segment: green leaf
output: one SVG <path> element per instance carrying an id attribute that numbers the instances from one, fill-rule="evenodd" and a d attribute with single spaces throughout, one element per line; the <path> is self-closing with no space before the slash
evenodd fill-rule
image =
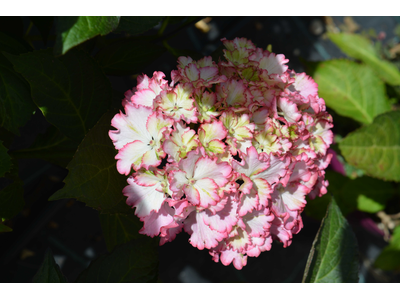
<path id="1" fill-rule="evenodd" d="M 65 168 L 71 160 L 76 151 L 79 143 L 75 141 L 68 138 L 63 134 L 56 128 L 56 127 L 52 126 L 47 129 L 46 133 L 38 136 L 34 142 L 29 148 L 9 152 L 13 158 L 27 158 L 42 159 Z"/>
<path id="2" fill-rule="evenodd" d="M 23 77 L 14 70 L 11 63 L 0 53 L 0 125 L 15 134 L 19 135 L 19 131 L 18 128 L 23 126 L 31 117 L 35 109 L 35 106 L 31 98 L 29 85 Z M 13 54 L 18 54 L 26 52 L 28 50 L 17 41 L 0 32 L 0 52 L 2 51 Z"/>
<path id="3" fill-rule="evenodd" d="M 30 16 L 29 18 L 39 31 L 42 37 L 44 44 L 46 45 L 50 32 L 54 22 L 54 17 L 50 16 Z"/>
<path id="4" fill-rule="evenodd" d="M 122 190 L 127 184 L 126 177 L 118 173 L 115 159 L 116 151 L 112 142 L 107 133 L 111 128 L 111 120 L 116 112 L 107 112 L 89 132 L 80 145 L 74 157 L 67 167 L 69 172 L 64 181 L 66 185 L 50 197 L 49 201 L 68 198 L 74 198 L 85 203 L 89 206 L 102 211 L 104 213 L 122 213 L 133 214 L 133 209 L 126 204 L 126 197 L 122 194 Z"/>
<path id="5" fill-rule="evenodd" d="M 400 226 L 397 226 L 394 231 L 388 246 L 385 247 L 375 261 L 374 266 L 381 269 L 389 271 L 392 270 L 396 270 L 400 269 Z"/>
<path id="6" fill-rule="evenodd" d="M 355 62 L 347 60 L 330 60 L 318 64 L 315 69 L 314 78 L 318 85 L 319 91 L 319 96 L 325 100 L 327 106 L 333 109 L 339 114 L 353 119 L 366 124 L 372 123 L 374 117 L 391 109 L 389 102 L 386 96 L 384 83 L 380 80 L 368 66 L 358 64 Z"/>
<path id="7" fill-rule="evenodd" d="M 303 282 L 311 283 L 331 283 L 358 282 L 358 273 L 359 265 L 357 240 L 350 226 L 342 214 L 333 197 L 327 211 L 327 213 L 315 238 L 309 255 L 304 274 Z"/>
<path id="8" fill-rule="evenodd" d="M 106 76 L 102 73 L 101 69 L 91 57 L 83 51 L 77 50 L 72 51 L 66 55 L 59 58 L 53 57 L 51 49 L 46 49 L 16 56 L 7 54 L 7 58 L 13 63 L 15 69 L 25 77 L 30 84 L 33 99 L 48 121 L 58 128 L 63 134 L 72 139 L 79 142 L 89 130 L 98 120 L 108 108 L 111 101 L 112 93 L 111 85 Z"/>
<path id="9" fill-rule="evenodd" d="M 103 69 L 106 74 L 113 75 L 129 75 L 141 72 L 143 68 L 150 64 L 167 50 L 164 47 L 134 39 L 127 39 L 108 45 L 100 50 L 95 57 Z"/>
<path id="10" fill-rule="evenodd" d="M 160 22 L 165 17 L 155 16 L 122 16 L 119 23 L 118 27 L 115 32 L 126 32 L 132 35 L 136 35 L 147 31 L 151 29 Z"/>
<path id="11" fill-rule="evenodd" d="M 14 167 L 10 173 L 6 174 L 6 178 L 9 183 L 7 186 L 0 190 L 0 218 L 10 219 L 19 213 L 23 208 L 25 204 L 24 199 L 24 195 L 23 182 L 19 179 L 18 174 L 18 167 L 15 161 L 13 161 Z"/>
<path id="12" fill-rule="evenodd" d="M 370 213 L 375 213 L 379 211 L 384 209 L 388 200 L 392 198 L 395 194 L 395 190 L 393 186 L 390 182 L 386 182 L 366 176 L 354 179 L 355 180 L 351 179 L 344 185 L 343 189 L 342 198 L 344 202 L 346 197 L 350 199 L 356 199 L 357 207 L 358 210 Z"/>
<path id="13" fill-rule="evenodd" d="M 91 283 L 122 282 L 156 282 L 158 273 L 158 240 L 145 237 L 137 239 L 116 247 L 110 254 L 102 256 L 92 262 L 86 270 L 85 269 L 78 278 L 77 282 Z"/>
<path id="14" fill-rule="evenodd" d="M 108 251 L 111 252 L 115 246 L 126 243 L 131 240 L 143 237 L 138 231 L 142 228 L 143 224 L 135 215 L 116 214 L 100 214 L 99 216 L 104 238 L 107 246 Z"/>
<path id="15" fill-rule="evenodd" d="M 2 141 L 0 141 L 0 177 L 2 177 L 8 172 L 9 172 L 12 166 L 11 157 L 10 157 L 7 152 L 9 150 L 4 146 Z"/>
<path id="16" fill-rule="evenodd" d="M 351 57 L 358 59 L 369 65 L 380 78 L 386 82 L 392 85 L 400 85 L 400 73 L 396 66 L 388 61 L 381 59 L 375 48 L 369 39 L 363 36 L 357 34 L 343 33 L 328 33 L 328 37 L 346 54 Z"/>
<path id="17" fill-rule="evenodd" d="M 400 111 L 393 111 L 381 115 L 377 117 L 372 124 L 361 128 L 351 133 L 347 136 L 338 144 L 342 154 L 349 163 L 355 167 L 363 169 L 369 176 L 387 180 L 400 181 Z"/>
<path id="18" fill-rule="evenodd" d="M 1 223 L 0 224 L 0 233 L 3 232 L 12 232 L 12 229 L 9 227 Z"/>
<path id="19" fill-rule="evenodd" d="M 98 35 L 105 35 L 116 29 L 119 23 L 120 17 L 112 16 L 91 16 L 69 17 L 65 16 L 57 18 L 56 33 L 56 41 L 54 49 L 55 55 L 62 55 L 72 48 Z"/>
<path id="20" fill-rule="evenodd" d="M 395 195 L 395 189 L 391 182 L 386 182 L 366 176 L 360 177 L 354 179 L 344 176 L 339 173 L 328 170 L 326 172 L 325 179 L 329 181 L 328 193 L 319 198 L 309 200 L 305 208 L 306 214 L 316 219 L 321 220 L 324 216 L 331 197 L 329 194 L 332 193 L 335 197 L 336 202 L 345 216 L 349 213 L 357 209 L 369 213 L 375 213 L 385 208 L 386 202 Z"/>
<path id="21" fill-rule="evenodd" d="M 44 260 L 38 271 L 33 278 L 33 283 L 67 283 L 67 279 L 66 278 L 62 273 L 59 266 L 56 263 L 53 256 L 52 251 L 48 248 L 45 255 Z"/>

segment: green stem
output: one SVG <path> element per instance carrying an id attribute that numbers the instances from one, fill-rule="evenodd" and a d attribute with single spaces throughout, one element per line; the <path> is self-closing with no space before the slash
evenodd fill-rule
<path id="1" fill-rule="evenodd" d="M 31 39 L 28 38 L 28 35 L 31 30 L 33 26 L 33 22 L 30 22 L 30 23 L 24 36 L 24 38 L 29 44 L 32 48 L 33 49 L 34 49 L 33 42 L 32 44 Z"/>
<path id="2" fill-rule="evenodd" d="M 33 22 L 30 22 L 30 23 L 24 36 L 26 38 L 28 35 L 33 26 Z"/>
<path id="3" fill-rule="evenodd" d="M 176 57 L 180 56 L 179 55 L 175 50 L 176 49 L 174 49 L 170 46 L 169 45 L 166 40 L 163 40 L 163 44 L 168 51 L 173 55 Z"/>
<path id="4" fill-rule="evenodd" d="M 161 36 L 167 26 L 169 22 L 170 17 L 166 17 L 163 21 L 161 26 L 158 32 L 158 36 Z"/>

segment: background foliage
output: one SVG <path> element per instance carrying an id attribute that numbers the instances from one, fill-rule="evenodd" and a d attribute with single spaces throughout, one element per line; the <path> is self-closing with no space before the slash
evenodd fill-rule
<path id="1" fill-rule="evenodd" d="M 18 162 L 27 159 L 42 159 L 69 171 L 62 186 L 49 194 L 48 199 L 54 203 L 69 199 L 76 199 L 97 211 L 108 253 L 95 259 L 78 277 L 77 282 L 154 282 L 158 280 L 158 240 L 137 234 L 142 224 L 126 204 L 121 192 L 126 183 L 126 178 L 118 173 L 115 167 L 115 150 L 108 136 L 111 118 L 121 107 L 122 94 L 113 88 L 113 82 L 125 76 L 139 75 L 144 67 L 166 55 L 174 59 L 182 55 L 189 55 L 196 59 L 203 56 L 190 50 L 172 48 L 168 41 L 182 30 L 191 27 L 203 18 L 196 17 L 30 17 L 28 31 L 23 33 L 18 25 L 0 29 L 0 175 L 1 179 L 0 200 L 0 231 L 2 235 L 12 235 L 13 219 L 25 206 L 23 183 L 19 174 Z M 326 175 L 330 183 L 327 195 L 308 202 L 305 213 L 316 220 L 323 220 L 310 252 L 303 280 L 307 282 L 358 282 L 358 254 L 356 238 L 344 216 L 357 211 L 362 212 L 384 225 L 385 237 L 389 243 L 376 260 L 375 267 L 387 271 L 400 270 L 399 188 L 400 174 L 400 126 L 399 97 L 400 73 L 396 61 L 398 54 L 388 58 L 386 48 L 368 34 L 358 34 L 345 30 L 339 31 L 328 27 L 327 37 L 348 57 L 317 62 L 303 62 L 318 84 L 320 96 L 324 99 L 334 118 L 335 131 L 334 160 Z M 28 144 L 18 147 L 13 146 L 13 141 L 34 114 L 42 114 L 48 123 L 47 129 Z M 48 250 L 42 265 L 33 278 L 34 282 L 68 282 Z M 37 51 L 32 42 L 39 39 L 46 47 Z M 29 31 L 33 26 L 37 28 L 40 37 L 29 36 Z M 213 59 L 221 55 L 221 49 L 213 49 Z M 333 266 L 328 262 L 338 262 Z"/>

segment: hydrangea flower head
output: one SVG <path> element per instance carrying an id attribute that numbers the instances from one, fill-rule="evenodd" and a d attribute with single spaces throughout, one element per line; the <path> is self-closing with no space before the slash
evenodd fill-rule
<path id="1" fill-rule="evenodd" d="M 162 72 L 154 72 L 153 77 L 139 76 L 137 87 L 125 93 L 124 111 L 114 116 L 111 124 L 116 130 L 110 130 L 109 135 L 118 151 L 116 157 L 118 173 L 131 176 L 127 179 L 128 185 L 121 191 L 127 198 L 127 204 L 135 209 L 135 213 L 143 223 L 140 233 L 153 237 L 159 235 L 161 245 L 174 239 L 183 230 L 190 235 L 189 243 L 200 250 L 207 249 L 215 262 L 221 261 L 225 265 L 233 264 L 236 269 L 242 269 L 247 263 L 247 257 L 257 257 L 262 252 L 270 250 L 274 239 L 286 247 L 292 243 L 293 235 L 299 232 L 303 226 L 301 215 L 307 202 L 306 195 L 312 198 L 325 194 L 328 183 L 323 177 L 332 155 L 326 152 L 332 142 L 332 117 L 327 113 L 324 100 L 318 97 L 318 86 L 311 77 L 288 69 L 287 60 L 283 54 L 275 54 L 257 47 L 245 38 L 236 38 L 230 41 L 223 38 L 225 60 L 215 63 L 209 56 L 195 62 L 191 57 L 179 57 L 177 69 L 171 72 L 172 83 L 168 84 Z"/>

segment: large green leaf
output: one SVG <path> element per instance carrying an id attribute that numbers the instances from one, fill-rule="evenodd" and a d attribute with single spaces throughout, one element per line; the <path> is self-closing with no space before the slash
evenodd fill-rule
<path id="1" fill-rule="evenodd" d="M 91 57 L 83 51 L 77 50 L 71 51 L 66 55 L 56 59 L 52 54 L 51 49 L 47 49 L 25 54 L 18 56 L 10 55 L 6 55 L 9 60 L 13 63 L 15 69 L 23 75 L 30 84 L 33 99 L 48 121 L 57 127 L 66 136 L 79 142 L 89 130 L 98 120 L 108 108 L 112 95 L 111 85 L 107 77 L 103 74 L 101 69 Z"/>
<path id="2" fill-rule="evenodd" d="M 151 29 L 152 28 L 160 22 L 164 17 L 156 16 L 122 16 L 119 23 L 118 27 L 115 32 L 126 32 L 132 35 L 136 35 L 144 32 Z"/>
<path id="3" fill-rule="evenodd" d="M 0 218 L 10 219 L 19 213 L 23 208 L 25 204 L 23 193 L 24 195 L 23 183 L 18 176 L 18 169 L 17 162 L 13 161 L 14 166 L 10 173 L 6 174 L 7 181 L 9 181 L 9 184 L 0 190 Z"/>
<path id="4" fill-rule="evenodd" d="M 131 240 L 143 237 L 143 235 L 139 234 L 139 230 L 142 228 L 143 224 L 135 215 L 130 215 L 122 214 L 116 213 L 118 214 L 101 214 L 99 215 L 104 237 L 108 251 L 111 252 L 115 246 L 126 243 Z"/>
<path id="5" fill-rule="evenodd" d="M 65 283 L 68 281 L 62 273 L 59 266 L 56 263 L 52 254 L 52 250 L 48 249 L 45 254 L 44 260 L 38 271 L 33 278 L 33 283 Z"/>
<path id="6" fill-rule="evenodd" d="M 329 194 L 331 193 L 335 195 L 335 199 L 344 216 L 357 209 L 369 213 L 375 213 L 385 208 L 386 202 L 395 195 L 395 189 L 391 183 L 365 176 L 354 179 L 345 176 L 333 171 L 327 170 L 325 177 L 329 182 L 328 193 L 319 198 L 309 200 L 305 208 L 305 213 L 310 216 L 320 220 L 324 217 L 326 210 L 331 198 Z"/>
<path id="7" fill-rule="evenodd" d="M 384 83 L 380 80 L 368 66 L 358 64 L 355 62 L 347 60 L 332 60 L 319 63 L 316 67 L 314 74 L 314 79 L 318 84 L 319 92 L 319 96 L 325 100 L 327 106 L 333 109 L 339 114 L 353 119 L 366 124 L 372 123 L 374 117 L 391 109 L 389 102 L 386 96 Z"/>
<path id="8" fill-rule="evenodd" d="M 4 146 L 2 141 L 0 141 L 0 177 L 2 177 L 6 174 L 5 173 L 9 172 L 12 166 L 11 157 L 10 157 L 7 152 L 9 150 Z"/>
<path id="9" fill-rule="evenodd" d="M 30 89 L 29 85 L 23 77 L 14 70 L 11 63 L 0 53 L 0 127 L 1 126 L 18 135 L 20 134 L 18 128 L 23 126 L 31 117 L 35 109 L 35 107 L 30 94 Z M 18 54 L 26 52 L 28 50 L 17 41 L 11 38 L 7 35 L 0 32 L 0 52 L 2 51 L 13 54 Z"/>
<path id="10" fill-rule="evenodd" d="M 67 198 L 74 198 L 85 203 L 89 206 L 102 211 L 104 213 L 133 213 L 133 209 L 126 205 L 126 197 L 122 194 L 122 190 L 127 184 L 127 178 L 117 172 L 115 159 L 116 151 L 112 142 L 107 133 L 111 128 L 111 122 L 114 112 L 107 112 L 89 132 L 80 145 L 74 157 L 67 167 L 69 172 L 64 181 L 66 186 L 51 196 L 49 200 L 55 200 Z"/>
<path id="11" fill-rule="evenodd" d="M 128 39 L 111 44 L 101 49 L 95 57 L 104 70 L 106 74 L 115 75 L 128 75 L 141 72 L 142 68 L 143 68 L 151 63 L 167 50 L 164 47 L 134 39 Z"/>
<path id="12" fill-rule="evenodd" d="M 56 33 L 56 41 L 54 49 L 54 53 L 57 55 L 65 54 L 70 49 L 98 35 L 105 35 L 116 29 L 119 23 L 120 17 L 114 16 L 88 16 L 70 17 L 65 16 L 57 18 Z"/>
<path id="13" fill-rule="evenodd" d="M 400 73 L 396 66 L 388 61 L 381 59 L 375 48 L 369 39 L 360 35 L 356 34 L 346 33 L 328 33 L 328 37 L 346 54 L 349 56 L 362 61 L 369 65 L 380 78 L 386 82 L 392 85 L 400 85 Z"/>
<path id="14" fill-rule="evenodd" d="M 137 239 L 116 247 L 110 254 L 102 256 L 92 262 L 86 270 L 85 269 L 78 278 L 77 282 L 94 283 L 101 283 L 110 282 L 114 283 L 119 282 L 156 282 L 158 273 L 158 253 L 157 248 L 158 240 L 145 237 Z"/>
<path id="15" fill-rule="evenodd" d="M 393 111 L 381 115 L 376 118 L 372 124 L 361 128 L 351 133 L 347 136 L 338 144 L 342 154 L 349 163 L 364 170 L 369 176 L 387 180 L 400 181 L 400 111 Z"/>
<path id="16" fill-rule="evenodd" d="M 380 268 L 384 270 L 396 270 L 400 269 L 400 226 L 397 226 L 394 231 L 388 246 L 386 246 L 377 258 L 373 266 Z"/>
<path id="17" fill-rule="evenodd" d="M 13 158 L 29 158 L 42 159 L 50 162 L 65 168 L 71 160 L 76 151 L 79 143 L 75 141 L 68 138 L 63 134 L 56 128 L 56 127 L 52 126 L 47 129 L 46 133 L 38 136 L 34 142 L 29 148 L 12 151 L 10 153 Z"/>
<path id="18" fill-rule="evenodd" d="M 342 214 L 333 197 L 328 209 L 327 213 L 315 238 L 309 255 L 304 274 L 303 282 L 314 283 L 323 283 L 358 282 L 358 273 L 359 265 L 357 240 L 350 226 Z"/>

